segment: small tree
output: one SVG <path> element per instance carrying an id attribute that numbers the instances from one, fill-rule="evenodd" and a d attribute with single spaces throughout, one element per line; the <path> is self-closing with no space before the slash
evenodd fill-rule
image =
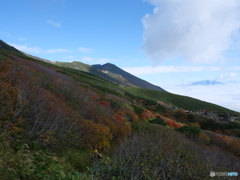
<path id="1" fill-rule="evenodd" d="M 201 129 L 197 127 L 188 126 L 184 126 L 182 127 L 177 129 L 177 132 L 179 132 L 186 135 L 186 136 L 190 137 L 194 137 L 198 136 L 201 132 Z"/>
<path id="2" fill-rule="evenodd" d="M 150 120 L 149 122 L 155 124 L 159 124 L 165 126 L 166 126 L 166 122 L 162 119 L 160 117 L 156 117 L 154 120 Z"/>

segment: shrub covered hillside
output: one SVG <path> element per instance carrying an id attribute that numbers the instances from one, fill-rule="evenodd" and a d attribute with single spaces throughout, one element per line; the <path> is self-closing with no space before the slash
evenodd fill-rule
<path id="1" fill-rule="evenodd" d="M 61 179 L 67 180 L 84 179 L 168 179 L 208 179 L 210 171 L 240 172 L 240 164 L 239 160 L 240 152 L 239 132 L 240 128 L 238 123 L 225 123 L 225 125 L 203 117 L 167 108 L 158 103 L 154 99 L 132 93 L 124 88 L 87 72 L 72 69 L 51 64 L 31 58 L 10 49 L 5 50 L 0 48 L 0 176 L 0 180 Z M 101 153 L 102 159 L 95 158 L 93 151 Z"/>

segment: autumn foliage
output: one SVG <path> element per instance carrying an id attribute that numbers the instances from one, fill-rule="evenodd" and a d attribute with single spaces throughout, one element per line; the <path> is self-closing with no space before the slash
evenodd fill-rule
<path id="1" fill-rule="evenodd" d="M 219 146 L 223 148 L 225 151 L 230 152 L 235 155 L 235 156 L 240 157 L 240 142 L 232 137 L 227 136 L 223 135 L 219 135 L 216 134 L 212 135 L 213 143 L 214 143 Z"/>
<path id="2" fill-rule="evenodd" d="M 0 48 L 0 168 L 0 176 L 6 175 L 6 179 L 34 179 L 36 174 L 42 179 L 42 177 L 69 179 L 75 178 L 80 179 L 96 176 L 102 179 L 159 179 L 160 177 L 180 179 L 190 179 L 201 174 L 200 180 L 206 178 L 206 170 L 217 168 L 220 162 L 214 154 L 217 149 L 220 155 L 225 158 L 226 166 L 224 170 L 228 170 L 232 161 L 229 160 L 240 156 L 240 142 L 232 136 L 238 136 L 240 124 L 234 123 L 222 124 L 206 119 L 202 119 L 192 114 L 180 110 L 176 111 L 158 104 L 155 100 L 128 93 L 126 89 L 89 73 L 58 66 L 24 56 L 4 51 Z M 90 153 L 94 148 L 107 154 L 110 147 L 113 156 L 98 163 L 93 169 L 89 168 L 91 175 L 81 174 L 83 169 L 90 166 L 94 163 L 90 158 Z M 64 158 L 59 158 L 52 153 L 56 153 L 60 156 L 67 156 L 64 152 L 68 150 L 69 162 Z M 213 131 L 211 135 L 199 128 Z M 224 154 L 223 150 L 231 154 L 231 158 Z M 37 174 L 40 166 L 42 168 L 41 175 Z M 179 132 L 193 138 L 187 138 Z M 77 156 L 72 156 L 73 149 Z M 49 153 L 42 153 L 44 149 Z M 87 162 L 83 167 L 82 162 Z M 211 159 L 207 159 L 210 153 Z M 199 143 L 201 147 L 195 145 Z M 214 151 L 211 150 L 213 144 Z M 68 174 L 69 170 L 73 174 Z"/>
<path id="3" fill-rule="evenodd" d="M 182 127 L 182 125 L 174 121 L 170 120 L 166 120 L 167 125 L 171 127 L 176 128 L 176 129 Z"/>

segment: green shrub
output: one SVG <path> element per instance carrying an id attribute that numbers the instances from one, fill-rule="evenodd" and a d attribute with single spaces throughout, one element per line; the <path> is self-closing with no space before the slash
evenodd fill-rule
<path id="1" fill-rule="evenodd" d="M 17 153 L 13 148 L 9 147 L 10 143 L 5 142 L 5 144 L 1 143 L 0 150 L 0 174 L 1 180 L 28 180 L 32 179 L 37 180 L 73 180 L 86 179 L 86 180 L 90 179 L 87 175 L 77 171 L 80 170 L 85 170 L 87 169 L 82 167 L 88 164 L 87 159 L 91 159 L 86 153 L 79 151 L 79 153 L 72 151 L 68 151 L 61 156 L 55 153 L 35 148 L 39 150 L 35 150 L 30 148 L 35 145 L 20 144 Z"/>
<path id="2" fill-rule="evenodd" d="M 195 115 L 191 114 L 187 114 L 187 121 L 190 122 L 195 122 Z"/>
<path id="3" fill-rule="evenodd" d="M 165 113 L 166 112 L 166 108 L 163 106 L 159 104 L 158 104 L 155 110 L 156 112 Z"/>
<path id="4" fill-rule="evenodd" d="M 155 124 L 159 124 L 165 126 L 166 126 L 166 122 L 162 119 L 159 117 L 155 118 L 154 120 L 150 120 L 149 122 Z"/>
<path id="5" fill-rule="evenodd" d="M 132 106 L 133 108 L 135 113 L 138 115 L 141 115 L 144 111 L 144 109 L 140 107 L 133 105 Z"/>
<path id="6" fill-rule="evenodd" d="M 176 131 L 186 135 L 189 137 L 194 137 L 198 136 L 201 132 L 201 129 L 197 127 L 189 126 L 184 126 L 182 127 L 177 129 Z"/>
<path id="7" fill-rule="evenodd" d="M 65 158 L 68 163 L 72 165 L 75 170 L 82 172 L 86 170 L 91 164 L 91 154 L 90 150 L 80 149 L 66 149 L 60 153 Z"/>
<path id="8" fill-rule="evenodd" d="M 233 160 L 226 155 L 217 151 L 209 151 L 188 140 L 183 136 L 181 136 L 173 131 L 171 131 L 167 128 L 146 123 L 136 123 L 135 125 L 142 130 L 140 133 L 136 133 L 131 136 L 120 143 L 119 147 L 112 153 L 110 157 L 104 157 L 101 161 L 96 161 L 89 171 L 93 178 L 111 180 L 131 180 L 147 180 L 170 179 L 178 180 L 183 179 L 183 180 L 194 179 L 198 180 L 205 179 L 212 179 L 209 175 L 211 169 L 220 172 L 227 171 L 233 168 L 231 160 Z M 238 169 L 239 161 L 233 167 Z M 230 177 L 222 178 L 220 179 L 227 179 Z M 220 162 L 222 166 L 218 166 Z M 221 155 L 221 158 L 217 157 Z"/>

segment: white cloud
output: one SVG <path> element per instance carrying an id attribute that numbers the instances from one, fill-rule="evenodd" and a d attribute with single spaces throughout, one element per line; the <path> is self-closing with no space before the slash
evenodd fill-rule
<path id="1" fill-rule="evenodd" d="M 77 49 L 83 53 L 88 53 L 94 50 L 95 49 L 87 48 L 80 47 Z"/>
<path id="2" fill-rule="evenodd" d="M 153 13 L 145 16 L 142 21 L 145 30 L 144 33 L 144 43 L 143 48 L 149 57 L 155 61 L 162 61 L 171 58 L 181 57 L 192 62 L 199 63 L 215 63 L 226 59 L 222 54 L 230 48 L 234 47 L 234 43 L 237 44 L 240 40 L 238 32 L 240 28 L 240 1 L 238 0 L 191 0 L 144 0 L 155 6 Z"/>
<path id="3" fill-rule="evenodd" d="M 68 52 L 72 52 L 70 50 L 64 49 L 50 49 L 52 50 L 47 50 L 46 53 L 55 53 Z"/>
<path id="4" fill-rule="evenodd" d="M 57 22 L 55 22 L 52 20 L 48 20 L 47 23 L 57 27 L 61 27 L 61 23 Z"/>
<path id="5" fill-rule="evenodd" d="M 181 95 L 189 96 L 198 99 L 220 105 L 221 106 L 240 112 L 240 102 L 239 104 L 240 96 L 240 90 L 239 92 L 240 87 L 240 83 L 229 83 L 224 85 L 204 86 L 185 86 L 187 85 L 174 87 L 165 88 L 165 90 L 169 91 L 169 92 Z"/>
<path id="6" fill-rule="evenodd" d="M 224 82 L 235 82 L 239 80 L 238 74 L 234 72 L 229 72 L 231 73 L 227 73 L 221 74 L 219 77 L 215 78 L 219 81 Z"/>
<path id="7" fill-rule="evenodd" d="M 220 79 L 228 77 L 236 77 L 237 75 L 237 73 L 232 73 L 234 72 L 230 73 L 226 73 L 219 76 Z"/>
<path id="8" fill-rule="evenodd" d="M 12 43 L 9 43 L 10 45 L 21 51 L 29 53 L 42 53 L 43 51 L 44 50 L 38 47 L 29 47 L 24 45 L 20 45 Z"/>
<path id="9" fill-rule="evenodd" d="M 164 73 L 181 72 L 193 72 L 210 71 L 219 71 L 220 69 L 219 67 L 215 66 L 154 66 L 156 67 L 150 66 L 144 66 L 142 67 L 129 67 L 121 68 L 124 70 L 132 74 L 137 75 L 146 75 L 153 74 Z"/>

